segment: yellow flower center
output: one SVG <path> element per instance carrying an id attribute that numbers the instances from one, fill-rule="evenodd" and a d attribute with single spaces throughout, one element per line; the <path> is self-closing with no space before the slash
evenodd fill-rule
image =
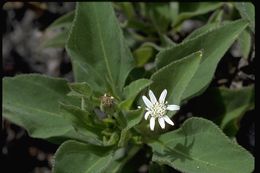
<path id="1" fill-rule="evenodd" d="M 167 110 L 166 108 L 167 108 L 165 104 L 163 103 L 157 103 L 159 102 L 155 103 L 151 109 L 151 116 L 156 117 L 160 117 L 165 115 Z"/>

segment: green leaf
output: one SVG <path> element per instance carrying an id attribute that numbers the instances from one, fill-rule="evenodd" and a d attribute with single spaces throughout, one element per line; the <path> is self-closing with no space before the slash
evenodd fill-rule
<path id="1" fill-rule="evenodd" d="M 244 30 L 240 35 L 238 39 L 238 43 L 240 48 L 241 54 L 242 52 L 242 57 L 246 59 L 248 58 L 250 51 L 252 43 L 251 42 L 251 35 L 249 31 L 248 30 Z"/>
<path id="2" fill-rule="evenodd" d="M 237 120 L 243 116 L 245 112 L 254 107 L 254 99 L 255 95 L 254 94 L 255 90 L 253 86 L 250 86 L 239 89 L 233 89 L 221 88 L 210 91 L 209 95 L 213 96 L 212 101 L 214 101 L 213 97 L 218 98 L 214 104 L 216 108 L 222 106 L 224 110 L 224 112 L 220 112 L 218 120 L 220 127 L 225 130 L 226 128 L 228 131 L 228 125 L 229 127 L 230 123 L 234 124 L 234 128 L 236 128 L 236 130 L 234 129 L 232 130 L 233 134 L 231 134 L 227 131 L 226 131 L 228 135 L 233 136 L 235 135 L 238 129 L 238 127 L 236 124 Z"/>
<path id="3" fill-rule="evenodd" d="M 133 67 L 133 58 L 129 50 L 126 46 L 123 36 L 112 6 L 111 3 L 105 2 L 78 2 L 76 8 L 76 12 L 68 42 L 66 47 L 68 52 L 72 59 L 73 69 L 76 81 L 88 83 L 92 89 L 102 93 L 109 91 L 116 97 L 120 97 L 121 95 L 125 80 L 128 74 Z"/>
<path id="4" fill-rule="evenodd" d="M 155 28 L 151 26 L 153 25 L 150 23 L 145 22 L 137 20 L 136 18 L 131 18 L 133 19 L 129 19 L 127 25 L 127 27 L 132 28 L 136 30 L 140 30 L 148 34 L 151 34 L 156 32 Z"/>
<path id="5" fill-rule="evenodd" d="M 195 3 L 179 3 L 179 14 L 177 19 L 173 24 L 174 28 L 175 27 L 182 23 L 184 20 L 192 18 L 196 16 L 208 13 L 222 6 L 223 3 L 217 2 L 199 2 L 201 3 L 195 2 L 197 3 L 193 2 Z"/>
<path id="6" fill-rule="evenodd" d="M 155 51 L 153 47 L 149 46 L 142 46 L 144 45 L 141 46 L 135 50 L 134 49 L 133 55 L 136 61 L 137 68 L 138 67 L 142 67 L 148 62 L 150 58 L 154 57 Z"/>
<path id="7" fill-rule="evenodd" d="M 201 63 L 196 73 L 191 80 L 184 93 L 181 99 L 187 99 L 193 96 L 197 93 L 202 91 L 210 82 L 213 77 L 216 68 L 218 63 L 225 53 L 236 39 L 237 39 L 240 33 L 244 30 L 248 23 L 244 20 L 239 20 L 232 22 L 228 23 L 212 31 L 199 36 L 186 42 L 184 42 L 176 46 L 162 51 L 157 55 L 156 60 L 156 64 L 159 69 L 166 65 L 170 63 L 180 59 L 196 51 L 203 50 L 203 55 Z"/>
<path id="8" fill-rule="evenodd" d="M 60 107 L 62 112 L 62 116 L 71 123 L 71 124 L 75 129 L 76 131 L 86 138 L 85 141 L 87 141 L 90 143 L 97 145 L 102 145 L 103 143 L 102 144 L 101 132 L 105 127 L 94 123 L 94 118 L 96 117 L 91 116 L 89 112 L 82 110 L 76 106 L 60 103 Z"/>
<path id="9" fill-rule="evenodd" d="M 45 41 L 44 39 L 40 46 L 42 48 L 64 48 L 68 38 L 69 32 L 69 30 L 67 29 L 62 31 L 61 31 L 55 34 L 53 37 L 49 38 L 45 38 Z"/>
<path id="10" fill-rule="evenodd" d="M 139 93 L 144 89 L 150 85 L 151 85 L 152 81 L 148 79 L 139 79 L 135 81 L 134 81 L 124 88 L 124 96 L 125 100 L 122 103 L 121 102 L 119 107 L 123 108 L 128 109 L 130 108 L 133 102 Z"/>
<path id="11" fill-rule="evenodd" d="M 238 10 L 242 18 L 243 18 L 249 21 L 249 25 L 252 31 L 255 33 L 255 8 L 253 4 L 254 3 L 248 2 L 238 2 L 234 4 L 236 5 L 235 6 Z"/>
<path id="12" fill-rule="evenodd" d="M 214 30 L 220 27 L 220 23 L 208 23 L 204 25 L 205 26 L 199 27 L 199 28 L 195 30 L 186 37 L 182 42 L 182 44 L 188 41 L 198 37 Z"/>
<path id="13" fill-rule="evenodd" d="M 200 118 L 191 118 L 184 122 L 184 123 L 180 129 L 170 132 L 166 133 L 162 135 L 157 139 L 148 144 L 153 148 L 153 155 L 152 160 L 158 163 L 168 165 L 182 172 L 191 173 L 220 173 L 218 172 L 227 173 L 251 173 L 254 168 L 254 159 L 252 155 L 246 150 L 229 139 L 223 133 L 215 124 L 208 120 Z"/>
<path id="14" fill-rule="evenodd" d="M 177 21 L 179 10 L 179 2 L 169 2 L 170 10 L 171 20 L 172 18 L 171 24 L 174 23 L 175 23 L 176 19 Z"/>
<path id="15" fill-rule="evenodd" d="M 103 147 L 86 144 L 74 141 L 66 141 L 66 142 L 62 144 L 56 152 L 55 155 L 55 163 L 53 169 L 53 173 L 80 173 L 101 172 L 105 172 L 106 168 L 112 163 L 113 163 L 113 152 L 112 152 L 110 147 Z"/>
<path id="16" fill-rule="evenodd" d="M 153 83 L 151 86 L 152 91 L 159 97 L 159 94 L 166 88 L 168 92 L 167 97 L 167 101 L 171 104 L 179 104 L 183 93 L 188 84 L 197 70 L 198 66 L 199 66 L 202 55 L 202 54 L 201 50 L 197 52 L 192 54 L 177 61 L 175 61 L 164 67 L 160 69 L 151 76 Z"/>
<path id="17" fill-rule="evenodd" d="M 224 11 L 223 13 L 223 9 L 219 9 L 215 11 L 210 17 L 208 21 L 208 23 L 220 23 L 222 20 Z"/>
<path id="18" fill-rule="evenodd" d="M 48 37 L 44 39 L 40 46 L 40 48 L 64 48 L 69 34 L 69 30 L 73 20 L 75 12 L 73 11 L 70 12 L 60 17 L 53 22 L 45 31 L 45 35 L 51 35 L 51 38 Z"/>
<path id="19" fill-rule="evenodd" d="M 160 39 L 161 41 L 162 47 L 167 48 L 172 47 L 177 45 L 174 41 L 173 43 L 173 39 L 172 41 L 167 35 L 163 34 L 159 34 Z"/>
<path id="20" fill-rule="evenodd" d="M 70 83 L 69 86 L 71 90 L 72 91 L 76 93 L 80 96 L 85 97 L 90 97 L 92 94 L 92 90 L 89 85 L 85 82 L 80 82 L 82 83 Z"/>
<path id="21" fill-rule="evenodd" d="M 169 3 L 148 3 L 146 4 L 147 9 L 147 13 L 148 13 L 150 18 L 152 22 L 154 27 L 156 28 L 157 32 L 162 33 L 166 33 L 167 29 L 169 25 L 172 21 L 173 19 L 171 18 L 175 16 L 172 15 L 171 7 L 170 9 Z"/>
<path id="22" fill-rule="evenodd" d="M 246 87 L 239 89 L 235 89 L 219 88 L 219 89 L 214 92 L 216 92 L 220 95 L 222 103 L 224 106 L 225 111 L 224 113 L 220 115 L 221 119 L 220 123 L 220 127 L 223 129 L 227 128 L 227 127 L 232 121 L 235 125 L 236 120 L 239 120 L 237 119 L 242 117 L 245 112 L 253 107 L 254 107 L 254 97 L 255 97 L 254 93 L 255 91 L 253 86 L 248 86 L 250 87 Z M 236 124 L 236 131 L 234 132 L 237 132 L 238 128 Z"/>
<path id="23" fill-rule="evenodd" d="M 132 3 L 130 2 L 119 2 L 118 5 L 120 6 L 124 13 L 127 17 L 128 20 L 134 18 L 135 16 L 135 11 Z"/>
<path id="24" fill-rule="evenodd" d="M 65 120 L 63 118 L 59 110 L 59 106 L 58 102 L 61 101 L 65 103 L 74 104 L 80 104 L 73 99 L 65 95 L 70 91 L 67 85 L 67 81 L 61 79 L 53 78 L 35 74 L 29 75 L 20 75 L 12 78 L 8 77 L 4 78 L 3 83 L 3 116 L 12 122 L 26 129 L 30 136 L 38 138 L 49 139 L 51 138 L 53 142 L 54 141 L 59 138 L 66 138 L 70 137 L 77 138 L 77 136 L 73 136 L 75 132 L 71 125 Z"/>

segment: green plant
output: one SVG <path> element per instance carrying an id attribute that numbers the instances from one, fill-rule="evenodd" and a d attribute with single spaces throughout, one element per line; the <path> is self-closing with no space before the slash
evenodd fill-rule
<path id="1" fill-rule="evenodd" d="M 130 42 L 125 42 L 123 32 L 117 19 L 112 4 L 105 2 L 100 3 L 84 2 L 77 4 L 76 10 L 59 19 L 51 27 L 65 27 L 60 46 L 66 46 L 67 51 L 71 58 L 75 82 L 70 84 L 65 80 L 36 74 L 22 75 L 4 78 L 3 99 L 4 117 L 25 128 L 32 137 L 45 139 L 54 143 L 61 144 L 55 155 L 53 172 L 57 173 L 86 172 L 126 172 L 126 164 L 139 150 L 148 145 L 152 150 L 152 161 L 149 168 L 151 172 L 161 165 L 167 165 L 183 172 L 193 173 L 198 172 L 217 172 L 240 173 L 252 172 L 254 168 L 254 158 L 250 153 L 226 136 L 220 128 L 224 129 L 245 111 L 252 108 L 253 102 L 253 86 L 237 92 L 248 97 L 246 101 L 240 104 L 228 105 L 229 110 L 234 113 L 230 119 L 224 116 L 219 127 L 211 121 L 200 117 L 192 117 L 187 120 L 176 130 L 160 121 L 162 129 L 158 128 L 158 124 L 154 126 L 154 118 L 151 122 L 151 132 L 148 121 L 143 118 L 145 114 L 144 104 L 140 96 L 145 94 L 148 88 L 150 88 L 149 94 L 152 104 L 157 104 L 154 97 L 153 91 L 158 99 L 161 92 L 166 89 L 168 93 L 166 99 L 169 104 L 183 105 L 191 99 L 205 91 L 212 79 L 218 63 L 228 49 L 243 32 L 248 32 L 248 25 L 252 29 L 251 19 L 239 19 L 221 23 L 218 18 L 221 13 L 214 14 L 209 23 L 195 31 L 179 44 L 175 43 L 164 35 L 167 31 L 166 25 L 172 25 L 176 31 L 184 20 L 213 10 L 220 7 L 222 3 L 198 5 L 198 10 L 192 13 L 185 11 L 176 18 L 172 18 L 164 14 L 166 6 L 162 4 L 147 6 L 146 12 L 151 19 L 155 30 L 149 31 L 148 37 L 158 34 L 163 44 L 157 46 L 148 41 L 136 50 L 133 56 L 128 46 Z M 158 108 L 150 108 L 148 98 L 142 97 L 148 106 L 149 118 L 163 112 L 158 118 L 166 113 L 167 102 Z M 130 27 L 136 27 L 130 5 L 123 4 L 128 13 Z M 144 57 L 148 54 L 142 52 L 144 47 L 150 47 L 157 49 L 153 53 L 149 53 L 149 57 Z M 155 61 L 155 68 L 145 70 L 144 65 L 149 61 Z M 229 98 L 229 91 L 220 89 L 229 100 L 233 100 L 233 95 Z M 137 68 L 143 68 L 142 73 L 134 74 Z M 166 117 L 165 121 L 172 125 L 173 121 Z M 248 49 L 246 47 L 244 56 L 248 56 Z M 177 106 L 168 110 L 179 110 Z M 172 118 L 176 112 L 167 115 Z M 174 9 L 174 3 L 169 6 Z M 247 39 L 248 35 L 241 36 Z M 55 46 L 49 43 L 44 45 Z M 164 21 L 163 25 L 157 23 Z"/>

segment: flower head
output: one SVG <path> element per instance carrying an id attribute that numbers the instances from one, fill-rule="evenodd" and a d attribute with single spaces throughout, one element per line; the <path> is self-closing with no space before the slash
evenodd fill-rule
<path id="1" fill-rule="evenodd" d="M 149 90 L 149 94 L 150 100 L 145 96 L 142 96 L 142 98 L 146 106 L 146 110 L 147 110 L 144 116 L 145 120 L 150 116 L 150 128 L 153 132 L 155 125 L 155 121 L 157 117 L 158 119 L 159 124 L 163 130 L 165 127 L 165 122 L 173 126 L 174 124 L 172 121 L 166 114 L 168 110 L 171 111 L 179 110 L 181 108 L 177 105 L 168 105 L 167 101 L 165 101 L 166 95 L 167 95 L 167 91 L 168 90 L 164 89 L 159 98 L 159 100 L 158 102 L 154 94 L 151 90 Z"/>

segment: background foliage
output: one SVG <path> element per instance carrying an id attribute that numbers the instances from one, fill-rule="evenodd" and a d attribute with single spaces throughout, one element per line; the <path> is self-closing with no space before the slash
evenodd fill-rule
<path id="1" fill-rule="evenodd" d="M 81 3 L 73 10 L 55 20 L 48 28 L 44 28 L 44 35 L 55 33 L 52 37 L 44 39 L 39 47 L 38 51 L 58 49 L 66 50 L 71 60 L 73 74 L 70 78 L 57 74 L 75 83 L 69 84 L 67 80 L 35 74 L 4 78 L 3 106 L 4 110 L 3 114 L 8 120 L 25 128 L 32 137 L 45 139 L 56 144 L 61 144 L 55 155 L 54 172 L 69 172 L 77 170 L 77 172 L 115 172 L 124 171 L 133 172 L 137 171 L 142 172 L 173 172 L 178 170 L 182 172 L 252 172 L 254 168 L 254 158 L 241 145 L 253 153 L 254 144 L 252 135 L 254 108 L 254 36 L 255 32 L 254 7 L 251 3 L 179 3 L 175 2 L 163 3 Z M 155 133 L 151 133 L 147 127 L 148 123 L 143 120 L 143 110 L 133 110 L 142 103 L 138 99 L 140 95 L 145 93 L 147 87 L 151 88 L 157 95 L 165 88 L 169 91 L 167 100 L 172 103 L 181 105 L 182 110 L 172 116 L 176 126 L 164 132 L 157 128 Z M 113 116 L 114 120 L 110 118 L 100 121 L 97 116 L 102 116 L 101 112 L 97 113 L 100 103 L 99 99 L 105 92 L 115 96 L 117 107 L 115 113 L 104 112 Z M 44 9 L 44 5 L 28 3 L 35 8 Z M 5 8 L 10 8 L 8 3 Z M 71 160 L 76 161 L 71 165 Z"/>

